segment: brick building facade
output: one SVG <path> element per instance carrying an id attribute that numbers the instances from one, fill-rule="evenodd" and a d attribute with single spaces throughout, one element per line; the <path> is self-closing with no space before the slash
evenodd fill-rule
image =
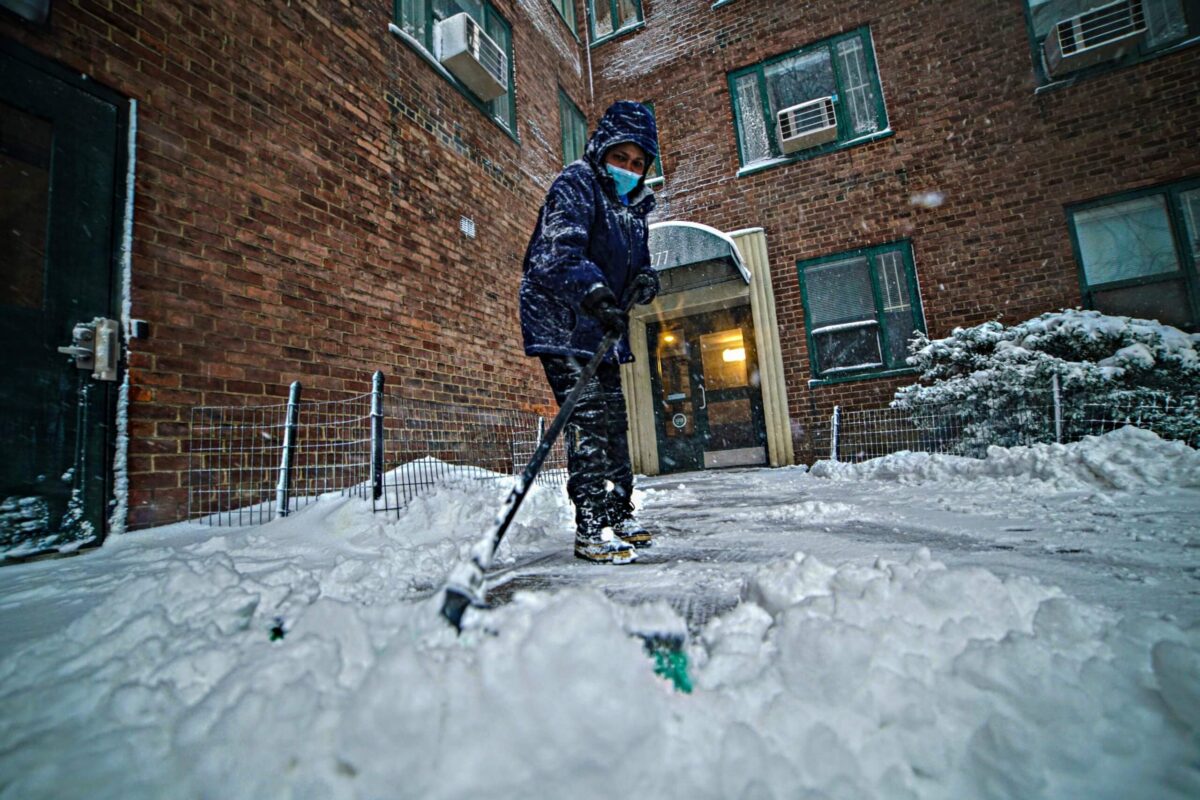
<path id="1" fill-rule="evenodd" d="M 814 328 L 805 317 L 819 306 L 818 270 L 850 251 L 893 266 L 918 325 L 934 336 L 994 318 L 1010 321 L 1088 302 L 1066 212 L 1075 205 L 1148 187 L 1169 186 L 1171 204 L 1200 172 L 1195 132 L 1200 125 L 1196 3 L 1178 0 L 1184 33 L 1068 75 L 1046 74 L 1034 14 L 1023 0 L 777 3 L 762 0 L 491 0 L 463 3 L 511 59 L 509 95 L 485 102 L 439 66 L 431 51 L 433 15 L 459 10 L 450 2 L 299 0 L 290 2 L 53 1 L 45 21 L 2 12 L 0 30 L 6 59 L 116 107 L 136 146 L 114 151 L 116 203 L 132 198 L 128 251 L 112 238 L 112 315 L 146 321 L 128 341 L 128 403 L 112 412 L 128 430 L 128 527 L 178 520 L 186 508 L 187 413 L 194 405 L 277 403 L 294 379 L 315 399 L 362 392 L 377 368 L 408 397 L 500 407 L 547 407 L 549 397 L 538 369 L 520 353 L 516 301 L 520 258 L 544 191 L 563 162 L 563 97 L 593 122 L 611 99 L 650 101 L 659 121 L 662 150 L 659 221 L 688 222 L 727 233 L 753 231 L 765 248 L 754 279 L 774 288 L 754 301 L 754 324 L 773 327 L 771 343 L 757 350 L 778 360 L 779 401 L 763 390 L 768 426 L 782 424 L 789 443 L 771 442 L 771 464 L 814 457 L 814 436 L 834 405 L 878 407 L 914 375 L 887 368 L 815 373 L 810 348 L 855 327 Z M 778 145 L 779 134 L 758 130 L 755 85 L 769 92 L 791 57 L 832 79 L 839 138 L 781 156 L 754 148 Z M 643 418 L 666 382 L 648 341 L 637 388 Z M 1195 304 L 1195 258 L 1178 284 Z M 666 329 L 651 316 L 637 332 L 662 338 Z M 662 419 L 646 424 L 643 439 L 662 438 Z M 638 463 L 645 472 L 670 468 L 645 456 Z M 131 196 L 119 178 L 127 167 L 135 179 Z M 799 278 L 812 265 L 807 291 Z"/>
<path id="2" fill-rule="evenodd" d="M 1199 178 L 1200 66 L 1196 4 L 1180 3 L 1176 13 L 1192 26 L 1158 49 L 1124 55 L 1054 79 L 1044 73 L 1026 4 L 1016 0 L 951 3 L 915 0 L 890 3 L 646 0 L 643 25 L 595 46 L 592 55 L 599 103 L 623 96 L 653 101 L 660 126 L 664 180 L 659 203 L 670 218 L 695 220 L 726 231 L 764 227 L 777 310 L 788 403 L 799 461 L 813 458 L 813 433 L 826 425 L 833 406 L 869 408 L 885 405 L 897 387 L 914 381 L 912 373 L 890 378 L 869 373 L 845 380 L 814 380 L 797 264 L 894 242 L 909 243 L 927 332 L 935 337 L 991 319 L 1013 322 L 1060 308 L 1087 305 L 1065 209 L 1079 203 Z M 850 146 L 804 153 L 757 171 L 742 166 L 730 75 L 853 30 L 872 48 L 887 121 L 880 135 Z M 1192 304 L 1190 328 L 1197 330 L 1195 227 L 1190 228 L 1193 252 L 1179 254 Z"/>

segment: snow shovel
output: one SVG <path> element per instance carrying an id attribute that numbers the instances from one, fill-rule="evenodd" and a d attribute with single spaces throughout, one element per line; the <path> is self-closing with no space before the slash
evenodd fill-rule
<path id="1" fill-rule="evenodd" d="M 587 384 L 595 375 L 604 356 L 617 342 L 622 334 L 619 330 L 606 333 L 595 353 L 583 369 L 524 469 L 522 474 L 504 502 L 491 531 L 485 534 L 472 549 L 469 559 L 459 564 L 451 573 L 445 587 L 441 614 L 460 633 L 463 615 L 469 605 L 483 606 L 485 599 L 484 573 L 489 568 L 498 547 L 554 443 L 565 427 Z M 632 300 L 623 309 L 627 314 L 632 305 Z"/>

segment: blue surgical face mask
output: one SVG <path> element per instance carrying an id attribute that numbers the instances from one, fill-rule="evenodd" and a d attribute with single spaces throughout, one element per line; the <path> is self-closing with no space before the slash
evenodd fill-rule
<path id="1" fill-rule="evenodd" d="M 617 194 L 622 196 L 627 195 L 636 187 L 642 176 L 636 173 L 625 170 L 610 164 L 605 165 L 607 173 L 615 180 Z"/>

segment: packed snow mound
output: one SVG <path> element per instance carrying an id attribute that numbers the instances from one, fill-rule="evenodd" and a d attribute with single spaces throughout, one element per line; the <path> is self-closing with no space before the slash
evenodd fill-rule
<path id="1" fill-rule="evenodd" d="M 1181 442 L 1162 439 L 1153 432 L 1129 426 L 1100 436 L 1089 436 L 1070 444 L 1040 444 L 1007 448 L 991 446 L 985 458 L 979 459 L 905 451 L 855 464 L 823 461 L 812 466 L 811 475 L 836 480 L 875 480 L 914 483 L 987 479 L 1016 481 L 1035 480 L 1060 490 L 1087 490 L 1102 489 L 1133 490 L 1171 487 L 1200 488 L 1200 452 Z"/>
<path id="2" fill-rule="evenodd" d="M 281 799 L 594 797 L 1043 798 L 1200 797 L 1195 749 L 1200 723 L 1200 628 L 1182 628 L 1158 609 L 1195 615 L 1190 575 L 1147 616 L 1086 603 L 1044 583 L 969 566 L 948 566 L 898 540 L 885 560 L 852 556 L 887 544 L 816 534 L 800 520 L 854 520 L 901 496 L 920 518 L 927 495 L 988 495 L 988 468 L 1025 492 L 1034 470 L 1080 482 L 1071 465 L 1092 448 L 1095 463 L 1115 471 L 1106 485 L 1167 486 L 1195 464 L 1195 453 L 1135 429 L 1060 449 L 997 450 L 984 460 L 946 459 L 940 470 L 964 483 L 954 491 L 930 492 L 920 483 L 932 457 L 894 456 L 888 486 L 830 482 L 871 479 L 870 465 L 828 465 L 825 480 L 794 470 L 724 473 L 634 495 L 653 518 L 672 508 L 681 527 L 656 545 L 655 556 L 675 545 L 754 553 L 771 532 L 770 561 L 746 561 L 729 586 L 740 605 L 708 622 L 686 645 L 693 693 L 684 695 L 658 675 L 638 633 L 681 640 L 687 624 L 667 603 L 623 606 L 599 590 L 619 573 L 657 585 L 686 573 L 685 599 L 712 599 L 708 587 L 727 578 L 732 562 L 662 562 L 595 570 L 592 587 L 525 593 L 493 611 L 469 611 L 460 637 L 440 619 L 438 587 L 491 521 L 512 483 L 495 480 L 451 481 L 418 498 L 399 514 L 371 513 L 370 502 L 328 495 L 288 517 L 256 528 L 220 529 L 186 524 L 120 536 L 90 555 L 0 570 L 0 798 L 130 800 L 182 797 Z M 571 515 L 562 487 L 534 487 L 501 553 L 501 562 L 557 548 L 569 554 Z M 1170 549 L 1156 539 L 1132 544 L 1138 555 L 1194 564 L 1192 534 Z M 1142 532 L 1150 522 L 1124 496 L 1103 511 L 1122 516 L 1116 532 Z M 1180 488 L 1164 526 L 1192 524 L 1196 492 Z M 1108 543 L 1080 566 L 1129 564 Z M 978 528 L 986 518 L 963 513 L 945 524 Z M 1071 516 L 1081 504 L 1070 490 L 1055 499 Z M 1079 543 L 1047 525 L 1046 541 Z"/>
<path id="3" fill-rule="evenodd" d="M 1200 631 L 1183 631 L 1162 620 L 1126 620 L 1025 578 L 1004 579 L 982 569 L 948 569 L 922 550 L 905 563 L 878 561 L 874 567 L 830 566 L 803 554 L 764 568 L 747 583 L 742 607 L 709 625 L 704 634 L 707 661 L 697 672 L 697 687 L 713 694 L 736 692 L 749 702 L 723 724 L 725 749 L 744 730 L 756 731 L 762 759 L 775 766 L 764 775 L 774 796 L 787 796 L 785 773 L 797 788 L 830 790 L 838 797 L 1181 797 L 1200 789 L 1200 775 L 1189 764 L 1200 717 L 1200 697 L 1195 668 L 1200 662 Z"/>

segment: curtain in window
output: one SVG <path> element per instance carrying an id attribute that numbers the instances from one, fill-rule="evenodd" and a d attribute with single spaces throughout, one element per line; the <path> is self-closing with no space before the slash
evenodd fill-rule
<path id="1" fill-rule="evenodd" d="M 809 305 L 810 323 L 814 328 L 870 318 L 874 318 L 874 302 L 867 258 L 861 257 L 833 263 L 809 267 L 805 273 Z"/>
<path id="2" fill-rule="evenodd" d="M 617 28 L 622 29 L 637 22 L 639 19 L 637 6 L 633 0 L 618 0 L 617 5 Z"/>
<path id="3" fill-rule="evenodd" d="M 1073 217 L 1086 279 L 1090 286 L 1177 271 L 1179 267 L 1168 219 L 1163 194 L 1076 212 Z"/>
<path id="4" fill-rule="evenodd" d="M 592 0 L 595 36 L 599 38 L 614 32 L 615 31 L 610 0 Z"/>
<path id="5" fill-rule="evenodd" d="M 880 365 L 882 361 L 868 259 L 861 257 L 823 265 L 809 267 L 805 272 L 805 278 L 810 328 L 817 351 L 816 358 L 819 373 Z"/>
<path id="6" fill-rule="evenodd" d="M 401 28 L 427 47 L 432 47 L 427 37 L 426 24 L 428 13 L 427 0 L 402 0 L 399 5 L 400 17 L 399 24 Z"/>
<path id="7" fill-rule="evenodd" d="M 736 79 L 735 87 L 737 100 L 738 126 L 742 149 L 743 163 L 747 164 L 771 158 L 770 145 L 762 111 L 762 102 L 759 90 L 757 73 L 749 73 Z"/>

